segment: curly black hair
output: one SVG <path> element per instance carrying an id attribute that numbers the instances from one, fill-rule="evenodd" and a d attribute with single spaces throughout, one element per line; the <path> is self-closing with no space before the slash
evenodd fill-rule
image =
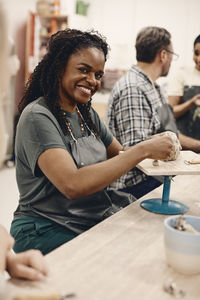
<path id="1" fill-rule="evenodd" d="M 81 49 L 86 48 L 96 48 L 103 52 L 106 62 L 109 49 L 106 39 L 96 31 L 93 30 L 84 32 L 76 29 L 68 29 L 59 31 L 51 36 L 48 46 L 47 53 L 35 68 L 25 87 L 25 92 L 18 106 L 19 114 L 21 114 L 24 108 L 30 103 L 42 96 L 46 99 L 48 107 L 57 119 L 61 127 L 65 134 L 68 132 L 65 121 L 58 102 L 59 98 L 59 84 L 64 73 L 67 62 L 71 54 L 75 53 Z M 96 128 L 91 119 L 90 112 L 91 100 L 86 104 L 79 104 L 78 107 L 85 121 L 90 129 L 97 133 Z"/>

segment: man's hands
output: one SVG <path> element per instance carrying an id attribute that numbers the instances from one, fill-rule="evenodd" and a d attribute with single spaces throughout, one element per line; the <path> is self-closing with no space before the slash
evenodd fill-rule
<path id="1" fill-rule="evenodd" d="M 32 280 L 43 280 L 47 274 L 47 269 L 45 260 L 43 256 L 39 250 L 29 250 L 21 253 L 15 254 L 10 251 L 7 255 L 6 265 L 6 269 L 10 275 L 12 277 L 16 278 L 20 278 Z"/>

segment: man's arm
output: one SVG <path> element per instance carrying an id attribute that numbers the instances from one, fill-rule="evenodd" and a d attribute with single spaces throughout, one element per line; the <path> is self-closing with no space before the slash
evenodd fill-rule
<path id="1" fill-rule="evenodd" d="M 184 135 L 181 133 L 179 133 L 179 138 L 181 145 L 184 151 L 185 150 L 190 150 L 200 153 L 200 140 L 195 139 Z"/>
<path id="2" fill-rule="evenodd" d="M 149 104 L 148 100 L 145 95 L 140 89 L 130 88 L 131 89 L 126 89 L 119 95 L 110 103 L 109 112 L 109 118 L 107 118 L 107 124 L 112 132 L 116 137 L 119 142 L 125 147 L 128 147 L 136 144 L 146 139 L 150 136 L 154 134 L 152 123 L 152 110 Z"/>

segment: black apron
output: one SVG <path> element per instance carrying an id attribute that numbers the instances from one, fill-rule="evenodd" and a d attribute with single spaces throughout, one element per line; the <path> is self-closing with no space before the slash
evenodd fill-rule
<path id="1" fill-rule="evenodd" d="M 28 206 L 30 210 L 38 215 L 54 221 L 59 224 L 64 226 L 76 233 L 80 233 L 90 228 L 123 208 L 137 199 L 130 194 L 114 190 L 108 191 L 105 189 L 91 195 L 73 200 L 63 197 L 59 191 L 55 189 L 55 193 L 43 201 L 41 200 L 36 203 Z M 87 128 L 90 132 L 90 136 L 86 136 L 76 139 L 71 132 L 71 142 L 70 140 L 73 158 L 78 168 L 107 160 L 106 148 L 100 139 L 93 134 L 87 126 Z"/>
<path id="2" fill-rule="evenodd" d="M 159 116 L 160 123 L 160 127 L 158 131 L 158 133 L 160 133 L 166 131 L 171 131 L 175 133 L 178 137 L 178 130 L 176 124 L 176 122 L 174 116 L 172 107 L 167 103 L 165 103 L 161 105 L 163 106 L 158 107 L 157 112 Z"/>
<path id="3" fill-rule="evenodd" d="M 194 106 L 183 115 L 176 120 L 177 126 L 181 133 L 196 139 L 200 139 L 200 108 L 196 106 Z M 181 99 L 181 103 L 183 103 L 195 96 L 195 95 L 200 93 L 200 86 L 185 86 L 184 89 L 184 94 L 182 98 Z"/>

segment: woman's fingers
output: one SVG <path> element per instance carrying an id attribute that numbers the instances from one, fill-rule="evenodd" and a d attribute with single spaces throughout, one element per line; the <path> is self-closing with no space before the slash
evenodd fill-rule
<path id="1" fill-rule="evenodd" d="M 18 263 L 10 274 L 13 277 L 17 278 L 21 278 L 31 280 L 35 280 L 37 281 L 44 280 L 45 276 L 44 274 L 37 270 L 29 266 L 23 265 L 25 264 Z"/>
<path id="2" fill-rule="evenodd" d="M 7 257 L 7 270 L 12 277 L 29 279 L 30 280 L 43 280 L 47 274 L 47 268 L 45 259 L 41 252 L 37 250 L 31 250 L 16 254 L 10 252 Z"/>
<path id="3" fill-rule="evenodd" d="M 39 271 L 45 275 L 46 275 L 48 271 L 47 268 L 45 259 L 41 252 L 38 250 L 29 250 L 19 254 L 20 256 L 21 254 L 20 259 L 22 264 L 27 265 Z"/>

